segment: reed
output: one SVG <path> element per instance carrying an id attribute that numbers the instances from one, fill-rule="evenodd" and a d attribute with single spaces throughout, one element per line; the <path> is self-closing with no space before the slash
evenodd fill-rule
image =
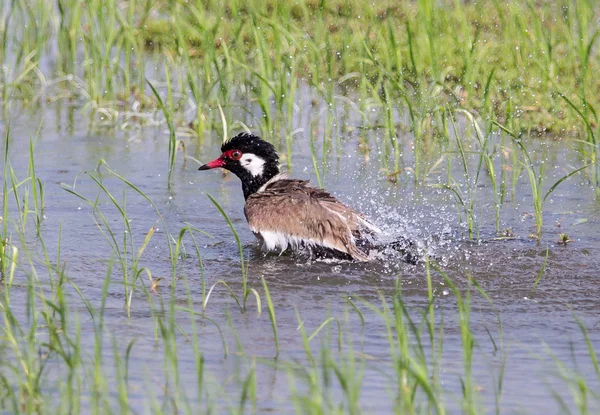
<path id="1" fill-rule="evenodd" d="M 206 308 L 210 295 L 217 284 L 221 284 L 227 289 L 234 299 L 242 312 L 246 312 L 246 307 L 248 296 L 253 293 L 256 301 L 258 313 L 260 314 L 262 310 L 261 301 L 261 297 L 256 289 L 248 287 L 248 275 L 247 266 L 244 257 L 243 248 L 240 239 L 230 218 L 216 200 L 211 195 L 207 195 L 211 201 L 225 220 L 230 228 L 235 239 L 240 257 L 240 263 L 242 282 L 242 291 L 241 302 L 230 287 L 225 281 L 221 280 L 214 284 L 209 291 L 204 302 L 204 308 Z M 268 306 L 271 317 L 272 304 Z"/>
<path id="2" fill-rule="evenodd" d="M 468 155 L 463 141 L 465 141 L 458 130 L 453 116 L 449 115 L 455 138 L 459 162 L 461 163 L 464 180 L 457 180 L 452 176 L 451 160 L 449 157 L 447 166 L 448 183 L 440 184 L 431 184 L 430 187 L 448 190 L 454 196 L 459 217 L 461 223 L 465 222 L 468 234 L 468 238 L 471 240 L 479 238 L 479 230 L 475 212 L 476 206 L 476 194 L 477 182 L 479 177 L 478 173 L 474 178 L 471 174 L 469 166 Z"/>
<path id="3" fill-rule="evenodd" d="M 536 224 L 534 235 L 539 244 L 541 240 L 543 221 L 543 211 L 544 205 L 547 199 L 561 183 L 578 173 L 589 168 L 589 165 L 585 165 L 570 172 L 562 177 L 558 180 L 543 193 L 545 175 L 544 174 L 544 163 L 540 163 L 539 169 L 536 169 L 527 149 L 520 138 L 515 133 L 495 121 L 494 124 L 511 137 L 515 145 L 522 153 L 524 160 L 522 164 L 527 171 L 532 195 L 535 220 Z"/>
<path id="4" fill-rule="evenodd" d="M 277 358 L 279 354 L 279 341 L 277 327 L 276 317 L 275 310 L 269 289 L 266 281 L 264 277 L 261 277 L 261 279 L 267 303 L 268 310 L 274 337 L 275 346 L 276 350 L 276 354 L 275 357 Z"/>
<path id="5" fill-rule="evenodd" d="M 495 213 L 495 227 L 496 233 L 500 233 L 501 228 L 500 219 L 500 213 L 504 197 L 504 190 L 501 183 L 499 187 L 499 184 L 494 161 L 496 148 L 492 148 L 491 139 L 491 133 L 486 137 L 483 131 L 478 123 L 470 112 L 463 110 L 457 110 L 461 113 L 464 114 L 469 121 L 475 133 L 475 136 L 480 149 L 480 154 L 478 163 L 476 176 L 474 180 L 475 186 L 479 182 L 479 178 L 482 167 L 485 166 L 491 188 Z M 461 156 L 464 154 L 461 151 Z"/>

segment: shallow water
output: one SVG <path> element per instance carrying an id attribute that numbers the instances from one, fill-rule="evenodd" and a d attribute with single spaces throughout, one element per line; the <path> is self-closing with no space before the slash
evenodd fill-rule
<path id="1" fill-rule="evenodd" d="M 241 291 L 240 258 L 232 232 L 206 194 L 212 195 L 231 218 L 243 244 L 250 286 L 262 291 L 260 277 L 266 278 L 276 311 L 281 351 L 278 361 L 267 311 L 258 316 L 251 294 L 247 313 L 242 313 L 221 285 L 213 290 L 205 313 L 224 329 L 230 353 L 226 358 L 218 328 L 206 321 L 197 324 L 209 379 L 215 403 L 228 407 L 228 391 L 239 395 L 239 386 L 248 370 L 249 357 L 257 357 L 258 412 L 291 413 L 290 374 L 284 362 L 305 362 L 297 314 L 309 335 L 330 315 L 344 321 L 355 351 L 366 355 L 360 401 L 366 413 L 382 413 L 392 409 L 394 388 L 388 340 L 383 321 L 361 303 L 362 299 L 379 305 L 381 296 L 388 299 L 394 292 L 396 278 L 401 278 L 403 299 L 417 320 L 428 304 L 425 265 L 410 266 L 393 259 L 366 264 L 311 262 L 295 255 L 264 255 L 244 222 L 242 189 L 236 177 L 215 172 L 197 172 L 198 165 L 178 152 L 171 190 L 167 188 L 167 135 L 160 129 L 146 128 L 140 136 L 113 129 L 92 128 L 80 110 L 59 104 L 31 111 L 25 110 L 12 121 L 11 164 L 18 174 L 25 175 L 28 159 L 28 139 L 42 125 L 35 151 L 36 173 L 44 183 L 46 209 L 41 233 L 52 258 L 56 256 L 59 234 L 66 273 L 93 304 L 99 303 L 111 251 L 92 215 L 91 206 L 60 188 L 60 183 L 75 184 L 76 191 L 93 199 L 99 194 L 98 185 L 82 172 L 95 170 L 100 159 L 143 191 L 159 208 L 168 229 L 174 235 L 188 223 L 212 235 L 213 239 L 196 233 L 204 268 L 201 272 L 191 239 L 186 238 L 186 257 L 179 261 L 177 272 L 180 281 L 187 277 L 195 311 L 202 312 L 202 274 L 208 288 L 221 279 L 237 292 Z M 511 227 L 516 239 L 494 241 L 494 208 L 486 177 L 477 189 L 477 222 L 480 227 L 480 242 L 466 241 L 464 227 L 459 224 L 455 202 L 449 192 L 425 186 L 415 187 L 409 173 L 402 175 L 397 183 L 390 182 L 381 171 L 382 158 L 376 150 L 385 136 L 375 130 L 366 134 L 374 147 L 368 162 L 358 150 L 355 133 L 333 145 L 325 160 L 324 186 L 343 201 L 365 212 L 390 234 L 402 234 L 426 244 L 464 296 L 467 291 L 467 274 L 479 283 L 494 305 L 472 289 L 471 327 L 476 341 L 473 375 L 484 407 L 491 412 L 495 406 L 494 383 L 500 377 L 502 362 L 506 359 L 500 407 L 503 413 L 561 413 L 552 391 L 564 397 L 571 408 L 575 405 L 551 355 L 586 378 L 591 388 L 599 387 L 575 315 L 585 323 L 594 347 L 600 347 L 600 299 L 597 293 L 600 239 L 599 207 L 585 178 L 579 175 L 563 183 L 551 197 L 544 210 L 544 234 L 540 245 L 528 237 L 535 225 L 529 184 L 523 171 L 518 181 L 515 201 L 507 200 L 501 210 L 502 229 Z M 134 294 L 131 319 L 127 319 L 119 270 L 114 271 L 104 319 L 122 347 L 136 339 L 129 365 L 131 405 L 141 411 L 148 407 L 147 388 L 160 390 L 162 352 L 156 345 L 152 313 L 142 292 Z M 444 337 L 441 378 L 450 412 L 460 412 L 462 349 L 455 297 L 437 273 L 433 279 L 437 322 L 443 315 Z M 546 159 L 548 176 L 546 187 L 578 164 L 570 141 L 529 141 L 535 160 Z M 154 300 L 169 299 L 170 260 L 164 230 L 160 224 L 140 262 L 161 278 Z M 159 217 L 152 206 L 135 192 L 127 190 L 127 215 L 138 246 Z M 307 133 L 300 132 L 294 140 L 290 176 L 316 181 Z M 181 385 L 190 385 L 187 396 L 197 401 L 195 359 L 191 346 L 182 335 L 177 341 Z M 185 138 L 188 153 L 204 163 L 218 155 L 218 139 L 216 133 L 201 146 L 193 139 Z M 84 348 L 94 349 L 94 337 L 82 303 L 73 292 L 73 309 L 80 308 Z M 123 231 L 122 221 L 108 199 L 101 195 L 100 206 L 115 230 Z M 297 127 L 309 131 L 310 116 L 322 120 L 326 115 L 317 108 L 297 117 Z M 106 173 L 104 182 L 118 200 L 122 200 L 123 184 Z M 402 136 L 403 161 L 410 166 L 414 156 L 409 136 Z M 179 306 L 188 307 L 185 284 L 178 283 L 175 293 Z M 445 180 L 445 166 L 428 175 L 426 184 Z M 345 299 L 352 298 L 364 314 L 365 327 Z M 41 253 L 34 231 L 27 233 L 27 246 Z M 574 242 L 564 246 L 556 243 L 559 232 L 567 232 Z M 189 317 L 182 312 L 177 322 L 187 333 L 191 329 Z M 532 289 L 547 256 L 547 266 L 536 288 Z M 452 167 L 455 178 L 462 178 L 457 160 Z M 105 349 L 106 359 L 112 359 L 112 350 Z M 322 139 L 317 141 L 320 164 Z M 330 331 L 335 345 L 337 328 Z M 15 297 L 25 296 L 25 292 L 13 291 Z M 501 349 L 496 351 L 490 335 Z M 496 310 L 502 322 L 501 335 Z"/>

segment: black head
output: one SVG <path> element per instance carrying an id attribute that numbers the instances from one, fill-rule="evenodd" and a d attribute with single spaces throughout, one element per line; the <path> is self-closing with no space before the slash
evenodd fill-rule
<path id="1" fill-rule="evenodd" d="M 224 143 L 221 147 L 222 153 L 220 157 L 200 167 L 199 170 L 206 170 L 220 167 L 230 171 L 241 179 L 245 198 L 256 192 L 263 184 L 279 173 L 279 167 L 278 165 L 279 157 L 273 145 L 251 134 L 241 133 Z"/>

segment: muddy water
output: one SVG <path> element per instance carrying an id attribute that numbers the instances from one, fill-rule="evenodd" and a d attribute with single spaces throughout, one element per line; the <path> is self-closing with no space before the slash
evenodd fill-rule
<path id="1" fill-rule="evenodd" d="M 262 255 L 244 220 L 241 186 L 236 177 L 215 172 L 197 172 L 197 164 L 178 153 L 171 190 L 166 189 L 167 135 L 160 129 L 145 129 L 142 135 L 92 127 L 79 109 L 59 105 L 19 114 L 12 123 L 11 163 L 22 176 L 26 172 L 28 139 L 42 125 L 35 152 L 37 173 L 45 185 L 46 214 L 41 236 L 54 257 L 61 228 L 61 257 L 68 275 L 90 301 L 98 305 L 111 252 L 87 204 L 60 188 L 60 183 L 75 184 L 75 190 L 93 199 L 98 193 L 98 185 L 82 172 L 94 170 L 101 158 L 150 197 L 162 213 L 169 232 L 177 234 L 186 222 L 213 235 L 213 239 L 197 234 L 207 287 L 222 279 L 238 292 L 241 288 L 240 259 L 232 233 L 206 194 L 212 194 L 231 218 L 243 243 L 250 285 L 259 289 L 261 275 L 267 280 L 276 311 L 281 351 L 279 359 L 274 361 L 275 348 L 267 312 L 258 317 L 253 302 L 244 314 L 220 285 L 210 296 L 206 314 L 223 328 L 230 353 L 226 359 L 218 330 L 208 321 L 197 325 L 206 359 L 207 380 L 214 402 L 225 405 L 238 394 L 250 360 L 237 353 L 256 358 L 259 412 L 291 413 L 289 373 L 281 362 L 305 361 L 297 313 L 309 334 L 330 315 L 344 321 L 356 350 L 368 356 L 364 368 L 360 403 L 367 413 L 381 413 L 392 408 L 394 389 L 387 336 L 382 321 L 364 306 L 365 328 L 345 299 L 377 303 L 394 292 L 396 278 L 401 278 L 404 300 L 419 322 L 419 313 L 428 305 L 425 266 L 408 266 L 393 259 L 367 264 L 308 262 L 303 257 Z M 391 234 L 404 234 L 430 246 L 431 253 L 443 263 L 443 269 L 465 294 L 467 274 L 477 281 L 493 302 L 493 306 L 475 291 L 472 295 L 471 325 L 476 341 L 473 372 L 484 407 L 491 411 L 495 404 L 494 385 L 505 365 L 500 408 L 505 413 L 560 413 L 553 392 L 563 396 L 570 408 L 575 405 L 551 355 L 586 378 L 592 388 L 598 386 L 575 315 L 583 321 L 596 348 L 600 347 L 600 300 L 598 295 L 600 210 L 584 177 L 576 176 L 561 185 L 544 209 L 544 235 L 540 245 L 528 238 L 535 225 L 529 184 L 524 173 L 518 180 L 515 200 L 507 200 L 501 210 L 502 228 L 511 228 L 516 239 L 493 242 L 495 217 L 488 179 L 482 178 L 477 189 L 477 222 L 480 227 L 480 244 L 464 240 L 465 228 L 459 223 L 454 198 L 447 192 L 425 186 L 415 187 L 409 173 L 393 184 L 382 174 L 378 144 L 386 135 L 375 130 L 366 135 L 373 147 L 368 163 L 357 147 L 356 131 L 332 146 L 325 159 L 324 186 L 342 200 L 363 211 Z M 137 339 L 130 359 L 129 378 L 133 406 L 144 410 L 148 388 L 160 391 L 162 350 L 155 343 L 152 315 L 144 294 L 134 295 L 131 319 L 127 320 L 119 272 L 115 271 L 106 307 L 105 322 L 124 348 L 131 339 Z M 460 410 L 462 349 L 455 298 L 437 274 L 434 278 L 436 317 L 445 326 L 441 378 L 451 412 Z M 547 187 L 578 162 L 568 141 L 528 142 L 536 161 L 547 160 Z M 140 263 L 162 278 L 154 299 L 169 299 L 170 263 L 165 231 L 160 224 Z M 128 190 L 127 213 L 138 247 L 158 218 L 153 208 L 142 198 Z M 189 281 L 194 310 L 202 311 L 202 276 L 191 240 L 186 239 L 187 256 L 179 261 L 177 275 Z M 294 141 L 291 176 L 316 181 L 307 133 L 299 133 Z M 186 392 L 194 403 L 196 375 L 191 345 L 182 337 L 177 340 L 181 385 L 191 385 Z M 218 140 L 216 132 L 201 146 L 186 138 L 188 152 L 203 162 L 218 156 Z M 100 207 L 116 230 L 122 231 L 122 222 L 106 197 L 100 197 Z M 107 174 L 104 182 L 120 201 L 124 185 Z M 325 117 L 317 110 L 298 117 L 297 126 L 309 132 L 309 117 Z M 83 306 L 73 294 L 73 310 L 81 306 L 82 331 L 92 333 Z M 446 181 L 445 166 L 431 173 L 425 184 Z M 409 166 L 412 158 L 410 137 L 403 137 L 403 158 Z M 186 289 L 181 282 L 175 291 L 179 305 L 187 306 Z M 566 232 L 575 241 L 565 247 L 555 243 L 560 232 Z M 184 331 L 190 332 L 189 316 L 182 312 L 177 321 Z M 546 269 L 533 292 L 534 283 L 547 257 Z M 93 350 L 94 339 L 83 336 L 84 347 Z M 40 249 L 32 232 L 27 241 L 33 249 Z M 452 168 L 458 181 L 461 177 L 458 160 Z M 498 325 L 496 311 L 501 316 L 502 328 Z M 322 161 L 319 142 L 318 160 Z"/>

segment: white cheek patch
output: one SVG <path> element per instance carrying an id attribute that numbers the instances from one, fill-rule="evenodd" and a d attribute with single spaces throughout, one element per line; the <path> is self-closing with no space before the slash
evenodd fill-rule
<path id="1" fill-rule="evenodd" d="M 246 153 L 241 157 L 240 163 L 245 169 L 249 171 L 251 175 L 255 177 L 262 175 L 264 171 L 263 167 L 265 163 L 265 160 L 258 156 L 250 153 Z"/>

